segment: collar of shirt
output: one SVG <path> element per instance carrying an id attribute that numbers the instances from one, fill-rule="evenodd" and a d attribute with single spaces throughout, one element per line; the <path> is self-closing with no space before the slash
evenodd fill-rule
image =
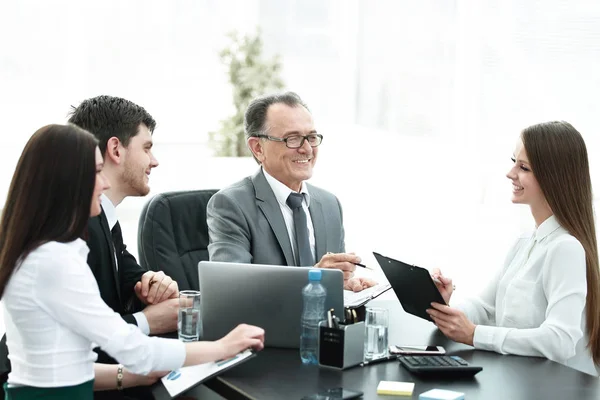
<path id="1" fill-rule="evenodd" d="M 560 224 L 554 215 L 552 215 L 540 224 L 534 233 L 533 236 L 534 239 L 539 242 L 559 228 L 560 228 Z"/>
<path id="2" fill-rule="evenodd" d="M 103 193 L 101 196 L 101 205 L 107 218 L 108 224 L 110 231 L 115 226 L 118 221 L 116 212 L 116 208 L 110 199 Z"/>
<path id="3" fill-rule="evenodd" d="M 71 242 L 65 244 L 69 245 L 68 246 L 73 248 L 83 259 L 87 260 L 87 257 L 89 252 L 89 248 L 86 242 L 82 239 L 78 238 Z"/>
<path id="4" fill-rule="evenodd" d="M 288 187 L 284 184 L 273 177 L 263 168 L 262 170 L 264 174 L 267 181 L 272 189 L 277 200 L 280 204 L 287 207 L 287 199 L 293 191 Z M 303 180 L 301 188 L 300 193 L 302 193 L 307 207 L 311 206 L 310 205 L 310 195 L 306 184 Z"/>

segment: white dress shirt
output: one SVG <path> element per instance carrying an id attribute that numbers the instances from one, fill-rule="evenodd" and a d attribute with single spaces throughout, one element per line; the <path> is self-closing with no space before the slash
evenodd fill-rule
<path id="1" fill-rule="evenodd" d="M 3 298 L 7 342 L 12 368 L 8 378 L 9 384 L 42 387 L 57 387 L 77 385 L 95 378 L 93 365 L 97 355 L 91 350 L 96 344 L 134 373 L 146 374 L 152 370 L 172 370 L 182 366 L 186 356 L 184 344 L 176 339 L 165 339 L 145 336 L 136 326 L 127 323 L 102 301 L 96 281 L 87 263 L 88 248 L 84 240 L 78 239 L 69 243 L 49 242 L 40 246 L 27 256 L 13 274 L 7 285 Z"/>
<path id="2" fill-rule="evenodd" d="M 507 256 L 504 267 L 495 277 L 479 297 L 458 306 L 476 326 L 474 337 L 474 348 L 509 354 L 544 357 L 595 376 L 599 374 L 586 347 L 588 343 L 585 316 L 585 308 L 587 289 L 585 252 L 579 241 L 560 226 L 556 218 L 552 215 L 532 233 L 519 238 Z"/>
<path id="3" fill-rule="evenodd" d="M 294 191 L 267 173 L 267 171 L 263 168 L 264 175 L 276 198 L 282 212 L 295 258 L 297 253 L 293 215 L 293 211 L 287 204 L 287 200 L 290 194 Z M 310 202 L 310 195 L 308 191 L 306 183 L 302 181 L 302 186 L 300 192 L 303 196 L 302 206 L 306 215 L 308 228 L 310 249 L 314 260 L 317 262 L 320 260 L 316 260 L 315 239 L 314 228 L 309 210 Z"/>
<path id="4" fill-rule="evenodd" d="M 117 213 L 116 212 L 116 208 L 110 199 L 103 193 L 101 196 L 101 202 L 102 208 L 106 216 L 109 228 L 111 231 L 118 221 Z M 133 314 L 139 328 L 144 334 L 149 335 L 150 333 L 150 329 L 149 324 L 145 315 L 143 312 L 138 312 Z M 114 253 L 115 263 L 118 271 L 118 259 Z"/>
<path id="5" fill-rule="evenodd" d="M 116 208 L 110 199 L 103 193 L 101 196 L 101 205 L 107 219 L 108 225 L 111 231 L 118 221 L 118 217 L 117 215 Z M 118 262 L 117 267 L 118 269 Z"/>

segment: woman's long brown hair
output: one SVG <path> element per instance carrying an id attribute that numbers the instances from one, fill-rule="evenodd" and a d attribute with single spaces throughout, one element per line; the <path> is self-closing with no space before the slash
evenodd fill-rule
<path id="1" fill-rule="evenodd" d="M 534 174 L 548 203 L 559 223 L 563 227 L 581 243 L 585 251 L 586 261 L 587 294 L 586 303 L 586 323 L 589 340 L 588 346 L 596 365 L 600 365 L 600 285 L 598 251 L 594 221 L 592 189 L 586 145 L 580 133 L 569 123 L 561 121 L 535 125 L 525 129 L 522 134 L 523 143 Z"/>
<path id="2" fill-rule="evenodd" d="M 69 242 L 81 237 L 87 225 L 95 182 L 96 169 L 95 154 L 97 141 L 92 134 L 73 125 L 48 125 L 35 132 L 29 140 L 22 153 L 13 176 L 0 222 L 0 299 L 14 271 L 18 268 L 19 264 L 32 250 L 49 241 Z"/>

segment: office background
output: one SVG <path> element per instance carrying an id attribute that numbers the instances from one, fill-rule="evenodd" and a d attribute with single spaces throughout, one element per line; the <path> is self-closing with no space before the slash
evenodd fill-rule
<path id="1" fill-rule="evenodd" d="M 530 124 L 555 119 L 569 120 L 584 136 L 590 155 L 594 188 L 599 188 L 600 122 L 600 2 L 556 0 L 424 0 L 420 1 L 314 0 L 177 0 L 86 1 L 0 0 L 0 112 L 2 123 L 0 154 L 0 207 L 4 202 L 15 164 L 27 139 L 36 129 L 49 123 L 65 123 L 70 106 L 90 97 L 105 94 L 124 97 L 144 106 L 157 120 L 154 152 L 161 165 L 151 172 L 151 194 L 174 190 L 220 188 L 254 172 L 256 165 L 252 159 L 213 158 L 207 136 L 232 112 L 231 91 L 217 53 L 227 44 L 226 33 L 234 29 L 244 34 L 262 28 L 266 56 L 281 54 L 285 87 L 300 94 L 313 112 L 317 130 L 325 136 L 312 182 L 336 193 L 344 206 L 347 250 L 357 252 L 369 265 L 375 265 L 371 250 L 429 268 L 439 267 L 455 278 L 461 296 L 471 295 L 503 262 L 505 252 L 519 232 L 534 227 L 527 208 L 510 204 L 511 185 L 505 176 L 519 131 Z M 138 215 L 148 198 L 126 199 L 118 209 L 126 242 L 136 255 Z"/>

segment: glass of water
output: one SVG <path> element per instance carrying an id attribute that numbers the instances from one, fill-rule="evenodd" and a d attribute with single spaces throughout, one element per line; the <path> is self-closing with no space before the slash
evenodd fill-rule
<path id="1" fill-rule="evenodd" d="M 372 360 L 384 357 L 388 355 L 388 320 L 389 322 L 388 309 L 382 308 L 368 307 L 366 310 L 365 322 L 366 330 L 364 349 L 364 356 L 365 360 Z"/>
<path id="2" fill-rule="evenodd" d="M 193 290 L 185 290 L 179 292 L 178 328 L 178 339 L 184 342 L 198 341 L 200 337 L 201 331 L 200 306 L 200 292 Z"/>

